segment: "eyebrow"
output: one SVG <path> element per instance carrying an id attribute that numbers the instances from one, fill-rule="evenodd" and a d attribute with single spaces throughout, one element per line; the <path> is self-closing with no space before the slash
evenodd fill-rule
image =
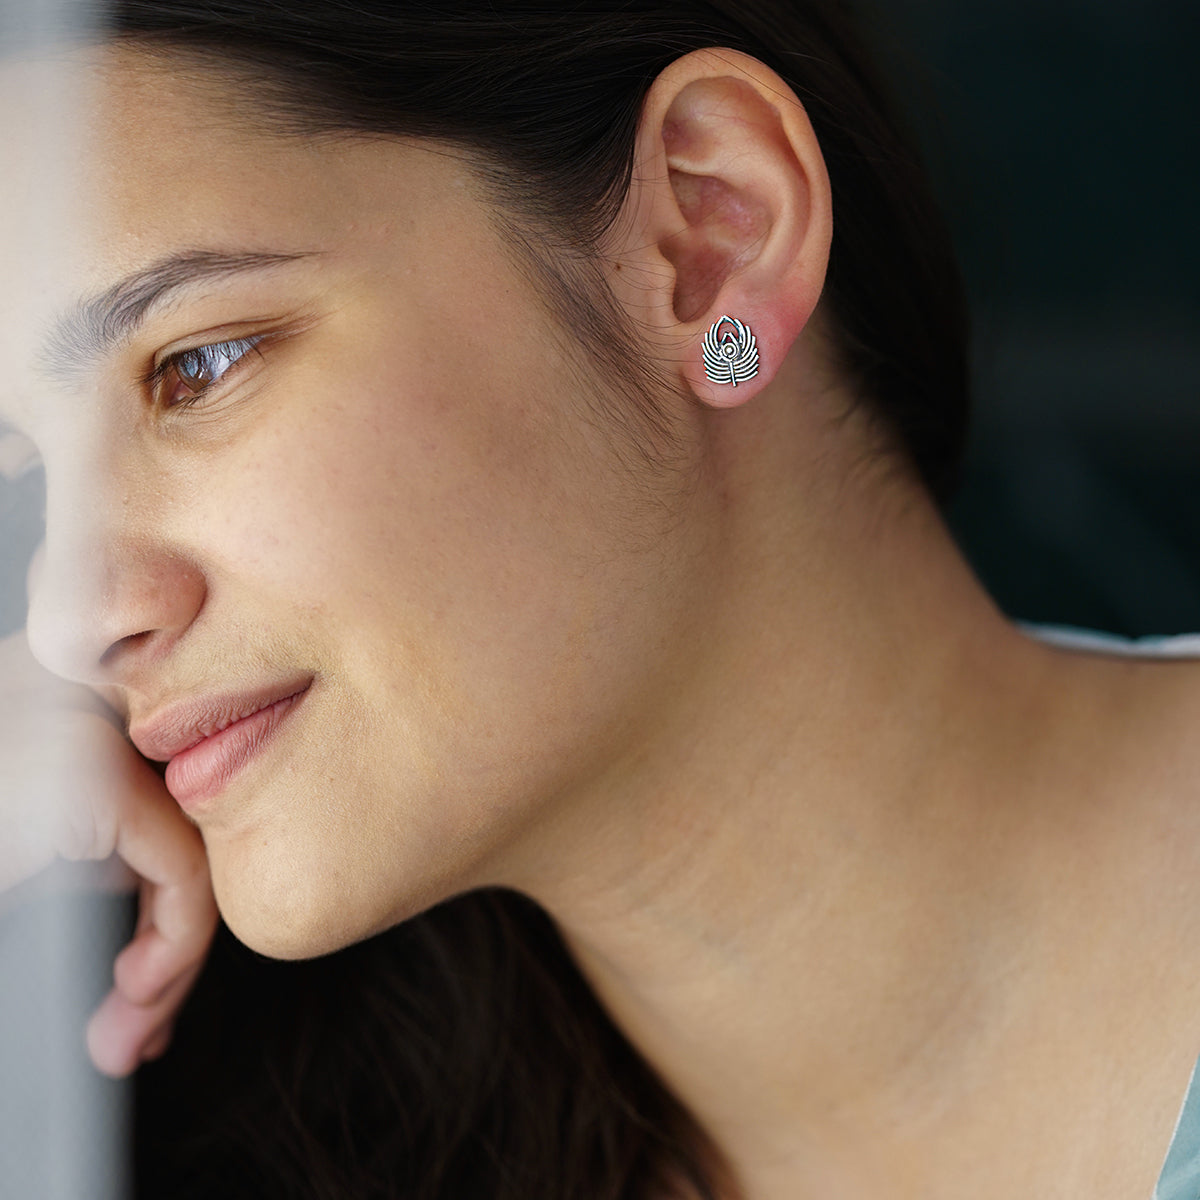
<path id="1" fill-rule="evenodd" d="M 206 249 L 189 249 L 172 254 L 124 277 L 99 294 L 83 300 L 55 322 L 38 357 L 39 370 L 50 380 L 64 386 L 74 382 L 133 334 L 150 313 L 181 290 L 202 282 L 214 281 L 284 265 L 320 252 L 225 252 Z"/>

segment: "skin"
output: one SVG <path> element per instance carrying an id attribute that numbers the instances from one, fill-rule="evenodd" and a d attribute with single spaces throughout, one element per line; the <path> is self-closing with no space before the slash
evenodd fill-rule
<path id="1" fill-rule="evenodd" d="M 10 185 L 1 192 L 0 260 L 19 264 L 4 302 L 1 414 L 35 444 L 48 470 L 47 542 L 31 573 L 28 637 L 7 642 L 2 751 L 51 746 L 79 782 L 6 882 L 54 857 L 122 858 L 145 884 L 143 922 L 89 1035 L 97 1065 L 119 1074 L 161 1049 L 211 936 L 215 898 L 232 929 L 255 949 L 285 958 L 323 953 L 366 936 L 466 888 L 497 883 L 529 892 L 554 914 L 602 1000 L 719 1147 L 733 1197 L 1131 1196 L 1150 1192 L 1200 1040 L 1198 825 L 1200 666 L 1064 653 L 1027 639 L 998 613 L 965 566 L 927 498 L 828 364 L 819 305 L 834 214 L 819 145 L 785 83 L 732 52 L 690 54 L 660 76 L 643 111 L 633 186 L 606 250 L 608 281 L 667 377 L 651 402 L 665 419 L 655 435 L 560 326 L 495 228 L 468 161 L 423 143 L 288 140 L 248 125 L 234 95 L 176 62 L 102 47 L 71 55 L 68 70 L 91 87 L 89 151 L 61 201 L 58 259 L 30 247 L 54 150 L 24 127 L 0 132 Z M 187 818 L 99 708 L 136 728 L 173 701 L 312 676 L 312 686 L 265 752 Z M 181 293 L 101 362 L 69 379 L 49 380 L 34 350 L 59 312 L 162 256 L 191 247 L 306 254 L 293 262 Z M 172 409 L 138 380 L 171 351 L 262 334 L 263 340 L 200 405 Z M 752 325 L 763 369 L 735 392 L 704 380 L 699 339 L 726 312 Z M 4 822 L 24 829 L 41 769 L 34 755 L 4 799 Z M 56 67 L 6 66 L 0 86 L 8 105 Z"/>

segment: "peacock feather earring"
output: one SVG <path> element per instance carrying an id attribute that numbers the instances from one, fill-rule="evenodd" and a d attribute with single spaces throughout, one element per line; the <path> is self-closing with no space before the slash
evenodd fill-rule
<path id="1" fill-rule="evenodd" d="M 709 328 L 703 340 L 703 359 L 707 378 L 712 382 L 736 386 L 751 379 L 757 374 L 759 357 L 755 337 L 749 328 L 738 319 L 724 315 Z"/>

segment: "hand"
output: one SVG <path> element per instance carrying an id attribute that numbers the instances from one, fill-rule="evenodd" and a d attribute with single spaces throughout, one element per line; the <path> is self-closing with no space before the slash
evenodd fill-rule
<path id="1" fill-rule="evenodd" d="M 93 1063 L 103 1073 L 119 1077 L 166 1050 L 177 1013 L 199 973 L 215 932 L 217 915 L 203 842 L 156 774 L 125 738 L 116 715 L 91 690 L 57 680 L 34 661 L 23 633 L 0 640 L 0 890 L 9 889 L 63 859 L 85 862 L 120 861 L 140 888 L 139 917 L 134 937 L 114 961 L 114 987 L 89 1021 L 86 1040 Z"/>

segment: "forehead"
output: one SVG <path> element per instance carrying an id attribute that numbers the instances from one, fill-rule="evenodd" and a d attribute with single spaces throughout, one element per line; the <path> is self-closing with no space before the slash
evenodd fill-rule
<path id="1" fill-rule="evenodd" d="M 76 50 L 40 60 L 7 62 L 0 71 L 0 233 L 0 354 L 9 368 L 0 379 L 0 416 L 8 415 L 16 392 L 32 389 L 37 350 L 58 318 L 81 299 L 99 294 L 123 276 L 188 249 L 294 254 L 334 250 L 392 223 L 398 214 L 437 199 L 436 158 L 399 143 L 285 137 L 255 123 L 253 98 L 228 75 L 167 53 L 153 55 L 112 45 Z"/>
<path id="2" fill-rule="evenodd" d="M 223 203 L 247 232 L 300 215 L 308 221 L 333 216 L 338 185 L 329 186 L 330 155 L 308 140 L 277 137 L 254 121 L 253 98 L 239 93 L 232 79 L 170 54 L 151 55 L 131 49 L 103 45 L 37 61 L 24 61 L 0 66 L 0 101 L 7 118 L 0 133 L 6 213 L 20 226 L 44 222 L 48 203 L 59 226 L 66 225 L 75 248 L 88 250 L 84 264 L 98 283 L 169 238 L 200 237 L 211 231 L 216 212 Z"/>

